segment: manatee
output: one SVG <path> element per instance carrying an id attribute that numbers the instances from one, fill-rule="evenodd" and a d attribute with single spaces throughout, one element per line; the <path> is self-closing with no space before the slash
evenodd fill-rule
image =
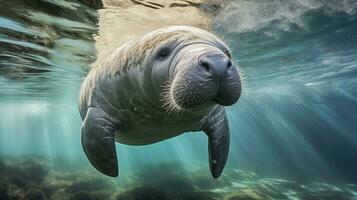
<path id="1" fill-rule="evenodd" d="M 226 44 L 213 34 L 195 27 L 185 26 L 170 26 L 156 30 L 136 39 L 129 41 L 116 49 L 108 56 L 97 61 L 92 67 L 82 84 L 79 96 L 79 111 L 83 122 L 81 132 L 81 140 L 83 149 L 90 163 L 99 171 L 106 175 L 113 177 L 118 176 L 118 165 L 115 142 L 130 145 L 147 145 L 165 140 L 187 132 L 203 131 L 208 137 L 209 165 L 212 176 L 217 179 L 221 174 L 226 163 L 229 150 L 230 138 L 229 127 L 225 107 L 237 103 L 242 91 L 240 75 L 237 67 L 232 61 L 230 51 Z"/>

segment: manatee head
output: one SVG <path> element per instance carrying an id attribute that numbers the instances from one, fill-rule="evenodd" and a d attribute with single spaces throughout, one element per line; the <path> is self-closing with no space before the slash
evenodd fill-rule
<path id="1" fill-rule="evenodd" d="M 150 36 L 156 35 L 157 40 L 153 49 L 148 58 L 150 64 L 151 76 L 152 81 L 156 89 L 162 94 L 163 105 L 168 111 L 194 110 L 218 104 L 225 106 L 231 105 L 238 101 L 242 90 L 240 77 L 237 66 L 233 62 L 228 48 L 223 41 L 212 34 L 197 28 L 186 26 L 173 26 L 164 28 L 151 34 Z"/>

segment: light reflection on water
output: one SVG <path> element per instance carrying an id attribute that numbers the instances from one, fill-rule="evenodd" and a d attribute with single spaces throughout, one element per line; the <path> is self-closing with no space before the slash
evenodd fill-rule
<path id="1" fill-rule="evenodd" d="M 233 146 L 236 150 L 237 165 L 247 163 L 249 168 L 254 167 L 263 171 L 292 174 L 295 178 L 316 177 L 343 177 L 350 180 L 356 180 L 357 154 L 356 120 L 357 116 L 357 90 L 356 86 L 357 66 L 357 47 L 356 5 L 353 1 L 331 2 L 323 1 L 305 1 L 285 2 L 275 1 L 267 2 L 249 1 L 232 3 L 216 18 L 216 29 L 230 42 L 245 77 L 245 85 L 243 97 L 238 104 L 234 113 L 236 117 L 236 130 L 245 132 L 234 136 L 234 140 L 241 143 Z"/>

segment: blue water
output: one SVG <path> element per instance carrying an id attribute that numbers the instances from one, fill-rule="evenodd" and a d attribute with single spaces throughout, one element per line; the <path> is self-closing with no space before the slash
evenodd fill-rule
<path id="1" fill-rule="evenodd" d="M 153 196 L 178 190 L 188 192 L 182 199 L 222 199 L 214 195 L 233 190 L 242 191 L 259 194 L 262 199 L 270 199 L 266 195 L 273 199 L 357 199 L 357 164 L 357 3 L 353 1 L 302 0 L 298 1 L 233 1 L 225 4 L 223 10 L 214 19 L 213 31 L 225 39 L 231 48 L 235 61 L 244 77 L 242 97 L 236 105 L 228 108 L 228 112 L 231 129 L 231 148 L 225 172 L 221 180 L 213 180 L 209 174 L 207 152 L 207 137 L 200 133 L 187 134 L 156 144 L 138 147 L 116 144 L 120 166 L 119 179 L 109 179 L 95 171 L 86 159 L 80 144 L 80 133 L 81 121 L 77 108 L 77 97 L 80 84 L 96 57 L 93 35 L 97 33 L 97 13 L 95 9 L 77 1 L 58 0 L 54 1 L 1 1 L 0 5 L 0 160 L 7 168 L 0 167 L 0 175 L 7 173 L 6 180 L 0 179 L 0 191 L 2 181 L 6 183 L 17 175 L 8 172 L 8 168 L 17 168 L 22 174 L 32 162 L 46 163 L 46 171 L 43 184 L 53 183 L 56 192 L 66 187 L 54 184 L 55 180 L 96 180 L 87 184 L 87 189 L 83 186 L 65 190 L 64 194 L 76 194 L 82 191 L 94 191 L 111 188 L 108 193 L 112 196 L 140 185 L 154 184 L 155 193 L 152 188 L 143 190 L 143 194 L 149 190 Z M 41 190 L 43 195 L 52 195 L 50 199 L 59 199 L 56 193 Z M 17 183 L 12 183 L 27 195 L 30 187 L 21 188 Z M 291 193 L 296 188 L 292 183 L 298 185 L 300 192 Z M 266 185 L 276 190 L 267 192 Z M 169 181 L 161 181 L 162 177 L 170 177 Z M 20 195 L 5 188 L 12 195 Z M 73 199 L 81 199 L 76 196 L 69 196 Z M 107 199 L 98 195 L 97 199 Z M 329 196 L 327 191 L 334 193 Z"/>
<path id="2" fill-rule="evenodd" d="M 311 1 L 281 2 L 274 1 L 259 4 L 253 1 L 249 2 L 233 3 L 226 10 L 216 21 L 216 28 L 230 43 L 245 76 L 245 88 L 243 98 L 233 110 L 231 119 L 235 121 L 233 130 L 237 132 L 232 140 L 238 144 L 233 146 L 237 165 L 251 167 L 279 174 L 283 172 L 301 178 L 321 177 L 332 178 L 332 174 L 337 177 L 357 181 L 357 45 L 357 28 L 356 1 Z"/>

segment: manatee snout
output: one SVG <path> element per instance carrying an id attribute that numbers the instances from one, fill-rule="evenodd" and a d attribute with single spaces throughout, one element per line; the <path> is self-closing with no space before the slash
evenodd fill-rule
<path id="1" fill-rule="evenodd" d="M 228 106 L 233 104 L 237 102 L 240 96 L 241 92 L 241 82 L 239 74 L 237 68 L 233 64 L 230 58 L 224 54 L 221 53 L 217 54 L 205 54 L 199 58 L 199 65 L 202 67 L 212 75 L 212 79 L 218 89 L 216 94 L 213 99 L 217 103 L 224 106 Z"/>
<path id="2" fill-rule="evenodd" d="M 190 109 L 198 107 L 209 102 L 214 103 L 214 102 L 220 105 L 227 106 L 231 105 L 237 102 L 241 94 L 241 80 L 237 68 L 228 56 L 222 52 L 208 52 L 202 54 L 196 58 L 195 64 L 191 64 L 183 70 L 182 69 L 178 79 L 173 83 L 172 96 L 176 104 L 181 107 L 186 109 Z"/>

